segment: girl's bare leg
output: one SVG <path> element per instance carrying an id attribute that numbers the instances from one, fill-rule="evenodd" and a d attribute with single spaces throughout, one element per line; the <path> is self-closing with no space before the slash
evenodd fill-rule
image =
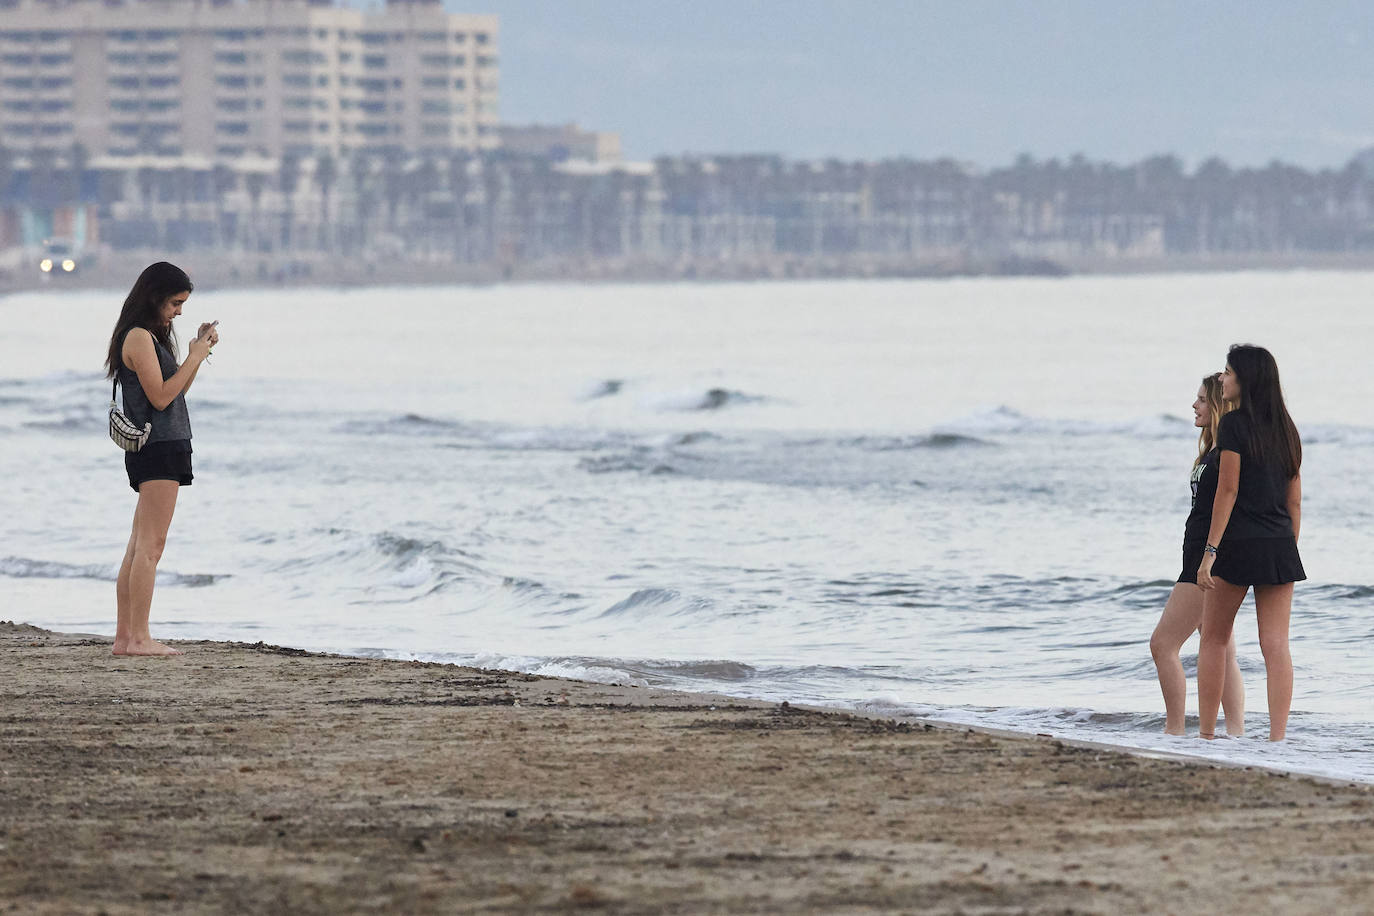
<path id="1" fill-rule="evenodd" d="M 117 596 L 117 625 L 113 650 L 114 654 L 123 654 L 130 641 L 132 633 L 132 602 L 130 581 L 139 521 L 139 512 L 136 506 L 130 537 L 119 571 L 116 588 Z"/>
<path id="2" fill-rule="evenodd" d="M 1227 671 L 1227 647 L 1231 643 L 1234 619 L 1248 589 L 1244 586 L 1236 586 L 1214 577 L 1215 587 L 1204 593 L 1202 632 L 1198 656 L 1199 729 L 1202 737 L 1214 737 Z"/>
<path id="3" fill-rule="evenodd" d="M 1187 583 L 1175 583 L 1150 641 L 1150 648 L 1157 670 L 1166 710 L 1165 734 L 1182 736 L 1185 731 L 1186 695 L 1186 677 L 1179 656 L 1182 646 L 1198 628 L 1203 614 L 1203 591 L 1195 585 Z"/>
<path id="4" fill-rule="evenodd" d="M 128 558 L 127 596 L 128 606 L 127 627 L 122 641 L 117 631 L 115 655 L 178 655 L 179 651 L 152 639 L 149 628 L 149 620 L 157 567 L 165 545 L 180 485 L 173 480 L 150 480 L 140 485 L 132 542 L 132 556 Z"/>
<path id="5" fill-rule="evenodd" d="M 1269 741 L 1284 740 L 1291 706 L 1293 683 L 1293 671 L 1289 645 L 1289 629 L 1293 584 L 1288 584 L 1255 587 L 1260 647 L 1265 660 L 1270 727 Z"/>
<path id="6" fill-rule="evenodd" d="M 1233 628 L 1226 655 L 1227 660 L 1225 681 L 1221 701 L 1224 714 L 1226 732 L 1229 737 L 1240 738 L 1244 733 L 1244 719 L 1245 697 L 1244 686 L 1237 658 L 1235 637 Z"/>

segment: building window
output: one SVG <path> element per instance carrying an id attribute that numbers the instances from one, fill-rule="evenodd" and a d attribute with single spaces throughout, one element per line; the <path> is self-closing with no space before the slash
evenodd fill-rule
<path id="1" fill-rule="evenodd" d="M 124 76 L 113 76 L 109 78 L 109 84 L 114 87 L 119 89 L 134 90 L 138 89 L 141 85 L 138 77 Z"/>
<path id="2" fill-rule="evenodd" d="M 175 76 L 151 76 L 147 78 L 147 86 L 150 88 L 163 88 L 175 86 L 179 83 L 179 77 Z"/>
<path id="3" fill-rule="evenodd" d="M 140 62 L 140 55 L 133 53 L 111 53 L 107 56 L 110 63 L 117 66 L 138 66 Z"/>
<path id="4" fill-rule="evenodd" d="M 424 136 L 433 137 L 448 136 L 450 132 L 448 123 L 427 123 L 423 125 L 422 132 Z"/>
<path id="5" fill-rule="evenodd" d="M 287 132 L 296 133 L 309 132 L 310 127 L 310 123 L 306 121 L 287 121 L 282 124 L 284 128 Z"/>
<path id="6" fill-rule="evenodd" d="M 448 81 L 446 77 L 441 76 L 439 77 L 425 77 L 422 81 L 422 87 L 431 89 L 446 89 L 448 85 Z"/>
<path id="7" fill-rule="evenodd" d="M 11 112 L 28 112 L 32 111 L 32 103 L 27 101 L 6 101 L 3 105 L 4 110 Z"/>
<path id="8" fill-rule="evenodd" d="M 465 42 L 467 37 L 465 33 L 459 32 L 455 32 L 452 37 L 454 42 L 461 44 Z"/>
<path id="9" fill-rule="evenodd" d="M 247 99 L 220 98 L 216 100 L 216 106 L 217 110 L 225 112 L 246 112 L 248 108 Z"/>
<path id="10" fill-rule="evenodd" d="M 422 112 L 426 114 L 444 114 L 446 115 L 450 113 L 450 106 L 447 101 L 435 100 L 426 100 L 422 102 Z"/>
<path id="11" fill-rule="evenodd" d="M 146 58 L 148 64 L 152 66 L 164 66 L 168 64 L 173 63 L 177 60 L 177 54 L 164 52 L 160 53 L 149 53 Z"/>
<path id="12" fill-rule="evenodd" d="M 215 63 L 226 65 L 242 66 L 247 65 L 247 55 L 245 52 L 238 51 L 234 52 L 217 52 L 215 55 Z"/>
<path id="13" fill-rule="evenodd" d="M 32 55 L 10 54 L 0 56 L 0 63 L 7 66 L 28 67 L 32 65 L 34 59 Z"/>
<path id="14" fill-rule="evenodd" d="M 489 41 L 489 34 L 484 32 L 475 33 L 475 40 L 478 45 L 487 45 Z"/>
<path id="15" fill-rule="evenodd" d="M 464 79 L 458 78 L 453 81 L 453 88 L 457 90 L 464 90 L 466 87 L 466 83 Z"/>
<path id="16" fill-rule="evenodd" d="M 285 74 L 282 79 L 283 85 L 295 88 L 308 88 L 310 84 L 310 77 L 306 74 Z"/>
<path id="17" fill-rule="evenodd" d="M 477 66 L 481 68 L 486 68 L 495 67 L 497 64 L 497 58 L 494 56 L 478 56 L 476 60 Z"/>
<path id="18" fill-rule="evenodd" d="M 218 133 L 232 136 L 238 136 L 247 135 L 249 131 L 249 126 L 247 122 L 241 121 L 224 121 L 216 123 L 216 130 Z"/>
<path id="19" fill-rule="evenodd" d="M 365 55 L 363 59 L 363 64 L 366 69 L 385 69 L 387 60 L 386 55 Z"/>
<path id="20" fill-rule="evenodd" d="M 247 87 L 248 81 L 246 76 L 222 75 L 216 77 L 216 84 L 221 87 L 233 89 L 242 89 Z"/>

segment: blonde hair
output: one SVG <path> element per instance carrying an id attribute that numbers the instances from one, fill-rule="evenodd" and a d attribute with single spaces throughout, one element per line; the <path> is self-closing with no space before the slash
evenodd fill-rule
<path id="1" fill-rule="evenodd" d="M 1198 446 L 1199 452 L 1195 462 L 1195 467 L 1201 464 L 1207 455 L 1215 446 L 1220 419 L 1237 406 L 1234 402 L 1226 401 L 1222 395 L 1221 372 L 1203 377 L 1202 383 L 1203 394 L 1209 408 L 1209 423 L 1200 430 Z"/>

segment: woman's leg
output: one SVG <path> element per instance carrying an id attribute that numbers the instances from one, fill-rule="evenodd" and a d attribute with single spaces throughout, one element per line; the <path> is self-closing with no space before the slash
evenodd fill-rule
<path id="1" fill-rule="evenodd" d="M 1284 740 L 1291 705 L 1293 685 L 1293 671 L 1289 645 L 1289 629 L 1293 583 L 1255 587 L 1260 647 L 1265 660 L 1270 727 L 1270 741 Z"/>
<path id="2" fill-rule="evenodd" d="M 149 480 L 140 485 L 133 537 L 133 554 L 130 560 L 128 583 L 129 617 L 129 634 L 127 642 L 115 650 L 117 655 L 169 655 L 181 653 L 152 639 L 149 629 L 149 619 L 157 566 L 163 552 L 179 489 L 179 482 L 171 480 Z"/>
<path id="3" fill-rule="evenodd" d="M 1242 737 L 1244 733 L 1244 715 L 1245 697 L 1243 681 L 1237 658 L 1234 628 L 1227 646 L 1226 657 L 1226 673 L 1221 702 L 1224 715 L 1227 736 L 1237 738 Z"/>
<path id="4" fill-rule="evenodd" d="M 117 576 L 117 625 L 113 648 L 114 654 L 122 654 L 130 641 L 132 634 L 132 604 L 130 580 L 139 522 L 139 501 L 136 505 L 129 541 Z"/>
<path id="5" fill-rule="evenodd" d="M 1166 709 L 1165 734 L 1183 736 L 1185 728 L 1186 698 L 1186 679 L 1179 655 L 1182 646 L 1199 626 L 1203 610 L 1203 592 L 1198 586 L 1187 583 L 1176 583 L 1173 587 L 1160 619 L 1151 637 L 1150 648 L 1156 667 Z"/>
<path id="6" fill-rule="evenodd" d="M 1214 577 L 1215 587 L 1204 593 L 1202 632 L 1198 655 L 1199 734 L 1204 737 L 1213 737 L 1224 687 L 1227 665 L 1227 646 L 1231 642 L 1234 619 L 1247 591 L 1247 587 L 1234 585 Z"/>

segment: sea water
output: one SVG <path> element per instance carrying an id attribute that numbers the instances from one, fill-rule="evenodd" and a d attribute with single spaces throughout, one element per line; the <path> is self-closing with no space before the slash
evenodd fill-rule
<path id="1" fill-rule="evenodd" d="M 181 492 L 153 606 L 155 636 L 257 641 L 368 656 L 437 660 L 613 682 L 662 685 L 1059 735 L 1374 783 L 1374 571 L 1374 462 L 1373 273 L 1294 272 L 1037 279 L 447 288 L 197 290 L 179 321 L 184 342 L 202 320 L 220 319 L 221 342 L 190 393 L 196 483 Z M 1227 345 L 1247 340 L 1273 349 L 1305 444 L 1301 550 L 1310 579 L 1296 587 L 1291 630 L 1296 682 L 1288 742 L 1268 745 L 1263 664 L 1250 600 L 1238 615 L 1237 636 L 1249 707 L 1245 740 L 1211 743 L 1162 736 L 1163 707 L 1147 641 L 1181 566 L 1180 544 L 1196 442 L 1190 407 L 1202 375 L 1223 367 Z M 66 631 L 113 633 L 113 581 L 136 499 L 104 427 L 109 390 L 100 368 L 123 293 L 54 290 L 0 298 L 0 616 Z M 1196 637 L 1184 649 L 1192 714 Z"/>

